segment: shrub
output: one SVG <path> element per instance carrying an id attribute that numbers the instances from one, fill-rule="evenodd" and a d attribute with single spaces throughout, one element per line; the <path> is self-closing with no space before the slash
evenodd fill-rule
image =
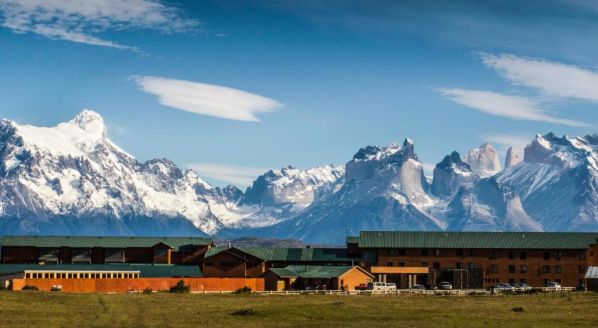
<path id="1" fill-rule="evenodd" d="M 26 291 L 28 290 L 31 291 L 38 291 L 39 289 L 38 287 L 31 285 L 26 285 L 21 289 Z"/>
<path id="2" fill-rule="evenodd" d="M 519 313 L 524 312 L 524 308 L 522 307 L 516 307 L 512 308 L 513 313 L 514 312 L 518 312 Z"/>
<path id="3" fill-rule="evenodd" d="M 145 288 L 143 291 L 144 294 L 152 294 L 153 292 L 153 290 L 152 289 L 148 287 L 149 288 Z"/>
<path id="4" fill-rule="evenodd" d="M 257 313 L 257 311 L 249 308 L 250 309 L 241 309 L 233 312 L 231 315 L 240 316 L 247 316 L 256 315 Z"/>
<path id="5" fill-rule="evenodd" d="M 190 289 L 190 288 L 187 284 L 186 286 L 183 280 L 180 280 L 176 285 L 170 288 L 170 292 L 173 293 L 189 293 Z"/>
<path id="6" fill-rule="evenodd" d="M 235 290 L 235 294 L 248 294 L 252 293 L 252 289 L 250 287 L 246 286 L 242 288 L 241 288 L 236 291 Z"/>

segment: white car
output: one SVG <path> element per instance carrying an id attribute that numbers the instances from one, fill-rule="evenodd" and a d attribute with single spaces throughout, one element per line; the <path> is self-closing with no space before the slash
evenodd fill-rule
<path id="1" fill-rule="evenodd" d="M 515 287 L 509 284 L 505 283 L 500 283 L 493 287 L 495 291 L 515 291 Z"/>
<path id="2" fill-rule="evenodd" d="M 397 290 L 396 284 L 392 283 L 386 283 L 386 291 L 389 292 L 393 292 Z"/>
<path id="3" fill-rule="evenodd" d="M 546 290 L 549 290 L 560 291 L 562 288 L 560 284 L 561 283 L 555 282 L 549 282 L 546 287 Z"/>
<path id="4" fill-rule="evenodd" d="M 451 284 L 448 282 L 441 282 L 438 286 L 439 289 L 442 290 L 452 290 L 453 288 L 452 284 Z"/>
<path id="5" fill-rule="evenodd" d="M 382 282 L 371 282 L 373 283 L 368 283 L 367 288 L 366 290 L 372 292 L 385 292 L 387 288 L 386 285 L 386 283 Z"/>

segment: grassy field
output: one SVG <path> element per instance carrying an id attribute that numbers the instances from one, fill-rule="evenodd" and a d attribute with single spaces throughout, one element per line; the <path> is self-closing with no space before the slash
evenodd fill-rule
<path id="1" fill-rule="evenodd" d="M 0 292 L 0 327 L 231 327 L 389 327 L 563 327 L 567 326 L 584 327 L 598 327 L 598 294 L 542 295 L 500 296 L 386 296 L 382 295 L 366 296 L 299 296 L 236 295 L 150 294 L 78 294 L 30 292 Z"/>

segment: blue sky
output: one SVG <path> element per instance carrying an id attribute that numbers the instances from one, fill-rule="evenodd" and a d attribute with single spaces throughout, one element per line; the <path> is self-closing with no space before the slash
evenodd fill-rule
<path id="1" fill-rule="evenodd" d="M 0 116 L 22 123 L 50 126 L 69 119 L 86 107 L 100 113 L 108 123 L 110 138 L 141 161 L 164 156 L 184 167 L 196 168 L 204 178 L 217 184 L 233 183 L 242 186 L 266 169 L 291 165 L 302 168 L 348 161 L 360 146 L 401 142 L 406 136 L 415 140 L 418 155 L 428 168 L 454 149 L 462 153 L 488 140 L 503 152 L 509 144 L 519 149 L 537 133 L 581 135 L 598 131 L 598 5 L 591 1 L 509 1 L 220 1 L 80 0 L 76 1 L 40 0 L 0 0 Z"/>

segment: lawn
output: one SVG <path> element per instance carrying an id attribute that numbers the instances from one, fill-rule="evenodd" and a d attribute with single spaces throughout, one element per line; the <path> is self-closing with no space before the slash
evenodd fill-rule
<path id="1" fill-rule="evenodd" d="M 351 296 L 313 295 L 309 296 L 259 295 L 205 295 L 160 293 L 154 294 L 69 294 L 57 292 L 0 292 L 0 327 L 219 327 L 364 327 L 368 328 L 388 326 L 397 327 L 531 327 L 598 327 L 598 294 L 583 294 L 573 293 L 565 296 L 549 294 L 510 296 L 405 296 L 376 295 L 372 296 Z"/>

